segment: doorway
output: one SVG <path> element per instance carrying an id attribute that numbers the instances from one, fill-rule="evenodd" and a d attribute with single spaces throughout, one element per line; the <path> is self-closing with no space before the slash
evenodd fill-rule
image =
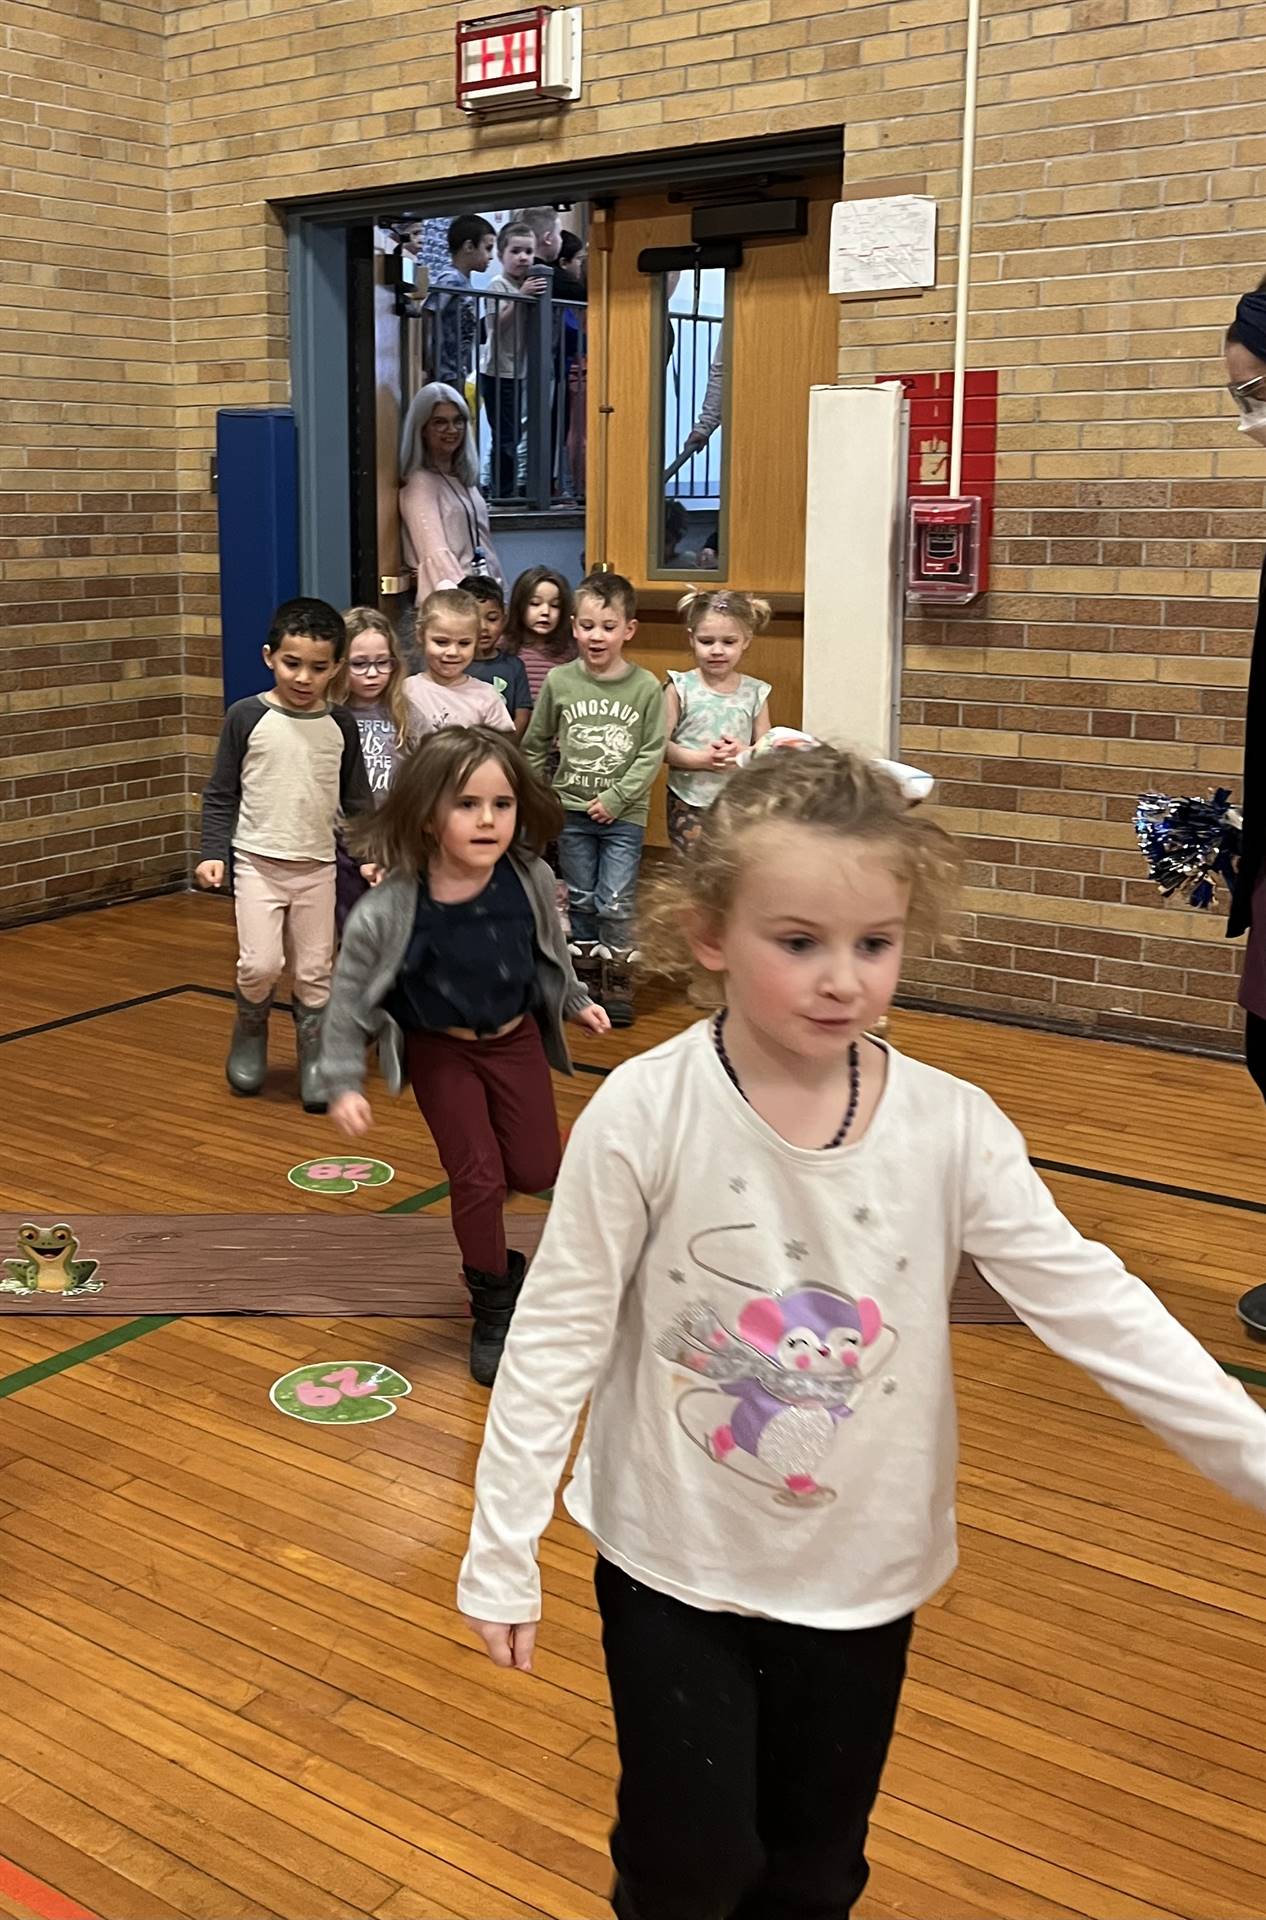
<path id="1" fill-rule="evenodd" d="M 399 576 L 397 538 L 392 535 L 390 454 L 398 429 L 401 394 L 423 369 L 411 363 L 410 318 L 402 309 L 402 283 L 413 284 L 408 266 L 394 265 L 382 237 L 452 219 L 456 212 L 554 206 L 582 221 L 589 250 L 583 406 L 587 444 L 582 503 L 532 495 L 511 503 L 517 530 L 539 537 L 570 510 L 586 562 L 623 565 L 641 585 L 649 566 L 634 554 L 632 523 L 599 519 L 603 482 L 608 504 L 625 500 L 633 472 L 644 500 L 650 483 L 645 430 L 650 393 L 636 382 L 649 375 L 652 287 L 635 264 L 640 231 L 672 243 L 689 238 L 691 207 L 708 198 L 787 193 L 811 181 L 812 206 L 835 199 L 842 173 L 842 129 L 837 126 L 786 139 L 705 145 L 680 154 L 653 154 L 576 166 L 484 175 L 477 181 L 427 183 L 368 196 L 340 195 L 282 205 L 289 236 L 293 400 L 299 441 L 302 589 L 342 605 Z M 735 290 L 736 352 L 765 354 L 758 314 L 793 307 L 796 293 L 810 294 L 820 320 L 833 305 L 826 296 L 826 248 L 816 231 L 803 257 L 774 273 L 766 256 L 783 248 L 763 241 L 751 246 Z M 804 383 L 834 377 L 833 321 L 811 333 Z M 747 377 L 738 371 L 726 402 L 748 417 Z M 733 555 L 755 581 L 766 563 L 760 549 Z M 628 411 L 613 439 L 606 430 L 622 394 Z M 635 464 L 616 470 L 627 443 L 640 435 Z M 741 284 L 765 286 L 754 313 Z M 611 393 L 599 392 L 598 365 L 609 367 Z M 606 450 L 602 473 L 593 470 L 598 443 Z M 683 487 L 698 481 L 701 470 L 683 475 Z M 712 448 L 713 467 L 726 435 Z M 794 577 L 794 561 L 780 575 Z"/>

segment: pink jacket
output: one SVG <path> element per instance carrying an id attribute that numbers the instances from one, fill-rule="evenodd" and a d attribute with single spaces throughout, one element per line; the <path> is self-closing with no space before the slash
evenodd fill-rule
<path id="1" fill-rule="evenodd" d="M 500 582 L 504 577 L 492 543 L 487 506 L 478 490 L 428 468 L 417 468 L 400 488 L 399 500 L 405 561 L 417 569 L 417 600 L 442 587 L 456 587 L 464 576 L 477 570 Z M 476 567 L 473 555 L 476 544 L 482 549 L 483 561 Z"/>

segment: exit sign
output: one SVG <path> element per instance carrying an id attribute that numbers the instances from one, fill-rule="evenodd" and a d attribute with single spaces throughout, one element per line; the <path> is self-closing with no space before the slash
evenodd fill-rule
<path id="1" fill-rule="evenodd" d="M 579 98 L 581 71 L 581 9 L 537 7 L 459 22 L 456 30 L 457 106 L 470 113 L 485 112 L 534 103 L 558 103 Z"/>

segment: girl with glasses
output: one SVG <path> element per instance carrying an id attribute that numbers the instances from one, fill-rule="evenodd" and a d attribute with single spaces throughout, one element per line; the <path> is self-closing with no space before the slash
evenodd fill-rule
<path id="1" fill-rule="evenodd" d="M 375 608 L 361 606 L 349 609 L 345 616 L 349 647 L 331 687 L 331 703 L 345 707 L 357 721 L 365 764 L 375 805 L 380 805 L 389 791 L 402 755 L 415 743 L 418 729 L 405 696 L 405 670 L 390 621 Z M 336 926 L 340 940 L 348 914 L 367 888 L 359 867 L 340 841 L 337 848 L 336 899 Z"/>

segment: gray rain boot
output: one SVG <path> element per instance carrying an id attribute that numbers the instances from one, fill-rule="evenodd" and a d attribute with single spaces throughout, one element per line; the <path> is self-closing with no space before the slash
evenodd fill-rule
<path id="1" fill-rule="evenodd" d="M 292 1003 L 296 1034 L 300 1099 L 305 1112 L 320 1114 L 326 1113 L 327 1105 L 319 1065 L 322 1017 L 325 1007 L 313 1008 L 293 998 Z"/>
<path id="2" fill-rule="evenodd" d="M 470 1295 L 474 1323 L 470 1348 L 470 1374 L 477 1384 L 488 1388 L 494 1384 L 513 1313 L 526 1274 L 526 1260 L 522 1253 L 512 1249 L 507 1252 L 507 1273 L 503 1276 L 492 1275 L 466 1266 L 463 1270 Z"/>
<path id="3" fill-rule="evenodd" d="M 262 1002 L 251 1002 L 238 989 L 236 996 L 236 1018 L 225 1070 L 228 1083 L 233 1092 L 241 1096 L 258 1095 L 266 1077 L 268 1023 L 272 1002 L 271 992 Z"/>

